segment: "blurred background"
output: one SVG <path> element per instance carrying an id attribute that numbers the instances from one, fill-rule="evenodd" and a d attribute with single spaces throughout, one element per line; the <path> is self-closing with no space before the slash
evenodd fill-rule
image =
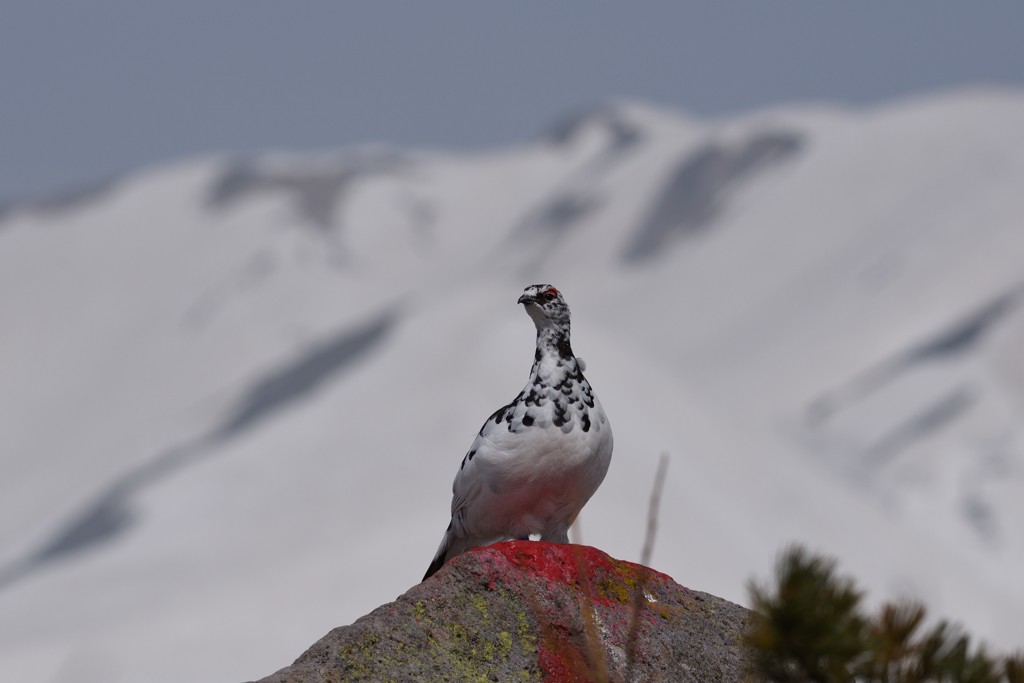
<path id="1" fill-rule="evenodd" d="M 686 586 L 745 603 L 747 579 L 768 576 L 778 550 L 793 540 L 833 556 L 868 589 L 870 601 L 915 597 L 1003 651 L 1024 644 L 1024 191 L 1024 7 L 1016 3 L 635 2 L 546 4 L 181 2 L 162 5 L 101 1 L 89 3 L 4 3 L 0 40 L 0 679 L 45 683 L 256 679 L 286 665 L 332 627 L 348 623 L 418 583 L 447 524 L 452 476 L 481 422 L 522 388 L 532 361 L 534 327 L 515 303 L 524 285 L 544 281 L 560 287 L 574 311 L 574 346 L 613 423 L 617 443 L 609 477 L 581 515 L 581 540 L 623 559 L 638 560 L 657 458 L 671 455 L 653 565 Z"/>

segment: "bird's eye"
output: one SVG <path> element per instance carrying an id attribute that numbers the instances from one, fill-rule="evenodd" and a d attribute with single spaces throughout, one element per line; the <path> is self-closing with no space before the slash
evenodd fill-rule
<path id="1" fill-rule="evenodd" d="M 558 295 L 558 290 L 552 287 L 544 291 L 543 294 L 546 298 L 551 299 Z"/>

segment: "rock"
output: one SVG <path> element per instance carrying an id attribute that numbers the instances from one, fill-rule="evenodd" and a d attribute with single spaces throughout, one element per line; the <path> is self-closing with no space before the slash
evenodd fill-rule
<path id="1" fill-rule="evenodd" d="M 740 638 L 751 612 L 726 600 L 679 586 L 668 576 L 633 563 L 616 560 L 591 547 L 514 540 L 471 551 L 454 558 L 433 577 L 349 626 L 336 628 L 312 646 L 291 665 L 264 679 L 259 683 L 315 683 L 350 681 L 639 681 L 706 682 L 747 680 L 747 662 Z M 634 639 L 630 634 L 637 614 Z"/>

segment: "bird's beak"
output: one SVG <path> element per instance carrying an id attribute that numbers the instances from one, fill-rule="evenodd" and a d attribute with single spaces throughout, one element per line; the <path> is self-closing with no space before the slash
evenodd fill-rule
<path id="1" fill-rule="evenodd" d="M 519 298 L 517 303 L 522 304 L 535 303 L 536 299 L 532 296 L 527 294 L 522 294 Z"/>

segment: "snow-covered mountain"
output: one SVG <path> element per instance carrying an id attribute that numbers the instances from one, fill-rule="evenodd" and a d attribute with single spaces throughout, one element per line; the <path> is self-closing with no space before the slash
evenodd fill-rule
<path id="1" fill-rule="evenodd" d="M 317 637 L 401 593 L 420 578 L 447 523 L 451 479 L 481 421 L 520 390 L 532 361 L 533 325 L 514 302 L 526 284 L 551 281 L 563 291 L 574 312 L 574 346 L 615 427 L 616 450 L 608 477 L 581 517 L 581 540 L 627 560 L 638 557 L 657 457 L 671 455 L 653 565 L 686 585 L 744 603 L 747 579 L 768 576 L 778 549 L 793 540 L 834 555 L 880 599 L 913 596 L 1002 649 L 1024 644 L 1024 196 L 1024 92 L 974 89 L 854 111 L 801 105 L 708 122 L 645 106 L 617 104 L 577 116 L 530 144 L 473 155 L 366 148 L 319 155 L 270 154 L 247 159 L 213 157 L 140 172 L 70 198 L 6 206 L 0 221 L 0 679 L 31 681 L 220 681 L 259 677 L 289 662 Z"/>

